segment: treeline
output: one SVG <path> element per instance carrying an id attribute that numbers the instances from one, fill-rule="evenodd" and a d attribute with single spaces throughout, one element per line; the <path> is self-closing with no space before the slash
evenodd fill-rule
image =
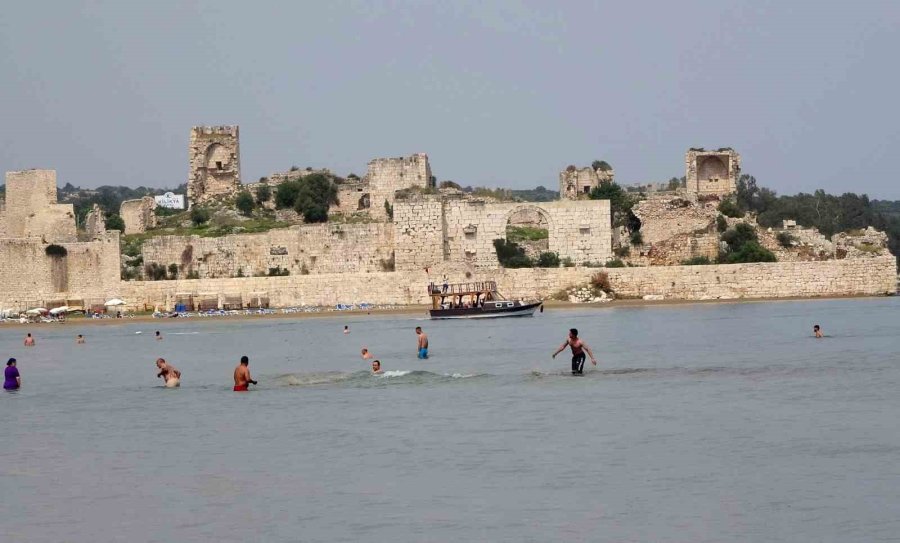
<path id="1" fill-rule="evenodd" d="M 74 186 L 70 182 L 58 189 L 58 200 L 63 203 L 72 203 L 75 211 L 76 220 L 79 225 L 83 224 L 86 215 L 92 208 L 97 203 L 108 219 L 112 219 L 112 224 L 107 224 L 108 228 L 115 229 L 119 222 L 118 217 L 120 206 L 123 201 L 141 198 L 145 196 L 155 196 L 170 192 L 185 194 L 187 189 L 186 183 L 173 189 L 169 188 L 165 189 L 150 188 L 141 186 L 136 188 L 121 186 L 102 186 L 95 189 L 84 189 Z"/>
<path id="2" fill-rule="evenodd" d="M 830 237 L 835 233 L 870 227 L 886 232 L 889 238 L 889 247 L 894 256 L 900 256 L 900 201 L 871 201 L 866 194 L 845 193 L 839 196 L 828 194 L 819 189 L 812 194 L 805 193 L 789 196 L 778 196 L 773 190 L 758 186 L 755 177 L 744 175 L 738 180 L 735 203 L 742 213 L 751 212 L 757 214 L 757 222 L 764 227 L 780 227 L 783 220 L 795 220 L 799 225 L 817 228 L 823 235 Z"/>

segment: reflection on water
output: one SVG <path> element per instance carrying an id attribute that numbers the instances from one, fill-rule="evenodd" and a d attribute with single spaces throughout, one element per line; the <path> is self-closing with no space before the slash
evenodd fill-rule
<path id="1" fill-rule="evenodd" d="M 0 355 L 18 358 L 24 389 L 0 396 L 4 424 L 0 480 L 3 541 L 479 541 L 760 541 L 890 541 L 900 530 L 900 476 L 895 468 L 900 450 L 895 414 L 900 413 L 897 299 L 855 300 L 668 306 L 546 311 L 532 319 L 431 322 L 420 318 L 346 315 L 305 320 L 171 321 L 84 326 L 0 327 Z M 598 355 L 599 366 L 585 365 L 585 376 L 571 377 L 567 357 L 549 358 L 573 326 Z M 259 384 L 250 394 L 231 393 L 231 372 L 244 353 Z M 161 355 L 183 372 L 181 389 L 166 389 L 156 377 L 155 359 Z M 422 325 L 432 341 L 429 361 L 415 358 L 415 326 Z M 383 373 L 375 376 L 358 354 L 365 345 L 382 363 Z M 28 330 L 37 335 L 38 347 L 25 350 L 20 341 Z M 829 337 L 818 341 L 810 337 L 817 322 Z M 88 337 L 85 346 L 73 342 L 79 332 Z"/>

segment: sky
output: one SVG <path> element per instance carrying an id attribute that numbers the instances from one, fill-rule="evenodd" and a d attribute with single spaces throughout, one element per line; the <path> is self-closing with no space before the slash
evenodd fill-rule
<path id="1" fill-rule="evenodd" d="M 364 173 L 369 159 L 427 152 L 437 179 L 493 187 L 558 189 L 558 172 L 570 164 L 586 166 L 598 158 L 612 163 L 619 183 L 657 182 L 684 175 L 684 152 L 691 147 L 732 147 L 742 154 L 743 171 L 781 194 L 816 191 L 868 193 L 871 198 L 900 199 L 895 156 L 900 150 L 900 76 L 895 55 L 900 48 L 900 2 L 745 1 L 617 2 L 480 1 L 416 2 L 116 1 L 32 1 L 7 4 L 0 14 L 0 168 L 6 171 L 33 168 L 56 168 L 60 184 L 171 187 L 187 181 L 189 132 L 193 125 L 239 124 L 243 182 L 292 167 L 326 167 L 340 175 Z"/>

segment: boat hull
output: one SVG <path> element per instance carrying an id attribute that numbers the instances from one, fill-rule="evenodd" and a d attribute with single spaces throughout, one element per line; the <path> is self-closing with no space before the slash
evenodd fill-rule
<path id="1" fill-rule="evenodd" d="M 434 309 L 430 310 L 431 319 L 435 320 L 442 319 L 471 319 L 532 316 L 542 303 L 538 302 L 531 303 L 515 302 L 510 307 L 509 302 L 499 303 L 487 302 L 484 307 L 472 308 Z"/>

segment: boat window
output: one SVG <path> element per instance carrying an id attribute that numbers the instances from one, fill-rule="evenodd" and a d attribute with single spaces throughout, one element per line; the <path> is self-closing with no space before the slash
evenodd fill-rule
<path id="1" fill-rule="evenodd" d="M 506 303 L 507 307 L 513 307 L 514 305 L 514 303 L 510 302 Z"/>

